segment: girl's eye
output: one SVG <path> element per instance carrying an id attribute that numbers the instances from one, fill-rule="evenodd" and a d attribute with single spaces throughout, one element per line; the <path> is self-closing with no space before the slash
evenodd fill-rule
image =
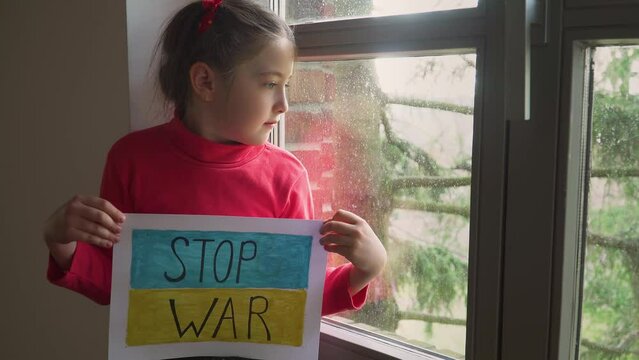
<path id="1" fill-rule="evenodd" d="M 269 89 L 272 89 L 279 85 L 279 84 L 275 82 L 271 82 L 264 85 Z M 285 88 L 289 88 L 290 86 L 290 84 L 289 83 L 285 83 L 284 86 Z"/>

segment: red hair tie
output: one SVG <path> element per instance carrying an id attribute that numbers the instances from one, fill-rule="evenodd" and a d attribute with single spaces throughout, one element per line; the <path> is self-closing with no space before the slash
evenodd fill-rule
<path id="1" fill-rule="evenodd" d="M 213 22 L 214 17 L 218 9 L 222 2 L 222 0 L 202 0 L 202 5 L 205 11 L 199 24 L 198 31 L 200 33 L 202 33 L 209 29 Z"/>

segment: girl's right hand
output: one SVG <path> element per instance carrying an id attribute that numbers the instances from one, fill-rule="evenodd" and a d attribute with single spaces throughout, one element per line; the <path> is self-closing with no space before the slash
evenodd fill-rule
<path id="1" fill-rule="evenodd" d="M 77 195 L 55 211 L 44 224 L 44 237 L 47 244 L 50 248 L 56 244 L 67 244 L 80 241 L 106 248 L 110 248 L 119 241 L 119 235 L 121 231 L 121 226 L 125 218 L 124 214 L 108 201 L 98 197 Z"/>

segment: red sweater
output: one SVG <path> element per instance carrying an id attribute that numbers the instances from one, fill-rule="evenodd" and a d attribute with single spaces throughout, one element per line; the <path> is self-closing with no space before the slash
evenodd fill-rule
<path id="1" fill-rule="evenodd" d="M 102 179 L 101 196 L 125 213 L 181 214 L 243 216 L 275 218 L 313 219 L 313 207 L 307 171 L 295 157 L 286 151 L 268 143 L 260 146 L 230 145 L 211 142 L 189 131 L 179 119 L 175 118 L 169 123 L 128 134 L 114 144 L 108 155 Z M 52 283 L 80 293 L 101 304 L 110 303 L 112 259 L 112 250 L 78 242 L 70 269 L 64 272 L 50 256 L 47 277 Z M 336 268 L 327 268 L 323 298 L 322 315 L 332 314 L 345 310 L 361 308 L 366 300 L 367 287 L 352 297 L 348 294 L 350 263 Z"/>

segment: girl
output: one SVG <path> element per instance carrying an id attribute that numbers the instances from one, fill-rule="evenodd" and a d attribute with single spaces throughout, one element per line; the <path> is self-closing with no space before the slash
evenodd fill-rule
<path id="1" fill-rule="evenodd" d="M 161 90 L 175 110 L 173 118 L 166 124 L 128 134 L 114 144 L 108 155 L 103 175 L 100 197 L 76 196 L 53 213 L 45 224 L 44 237 L 50 252 L 48 279 L 53 283 L 78 292 L 101 304 L 108 304 L 110 299 L 112 246 L 117 245 L 125 213 L 191 214 L 313 219 L 313 208 L 307 172 L 300 162 L 289 153 L 267 142 L 268 134 L 288 108 L 285 89 L 293 70 L 295 51 L 293 34 L 285 22 L 273 13 L 247 0 L 215 0 L 191 3 L 179 11 L 168 24 L 161 38 L 159 80 Z M 323 224 L 321 243 L 327 251 L 343 255 L 351 263 L 335 268 L 327 269 L 322 311 L 323 315 L 362 307 L 365 301 L 368 283 L 383 270 L 386 260 L 386 252 L 369 225 L 355 214 L 341 210 Z"/>

